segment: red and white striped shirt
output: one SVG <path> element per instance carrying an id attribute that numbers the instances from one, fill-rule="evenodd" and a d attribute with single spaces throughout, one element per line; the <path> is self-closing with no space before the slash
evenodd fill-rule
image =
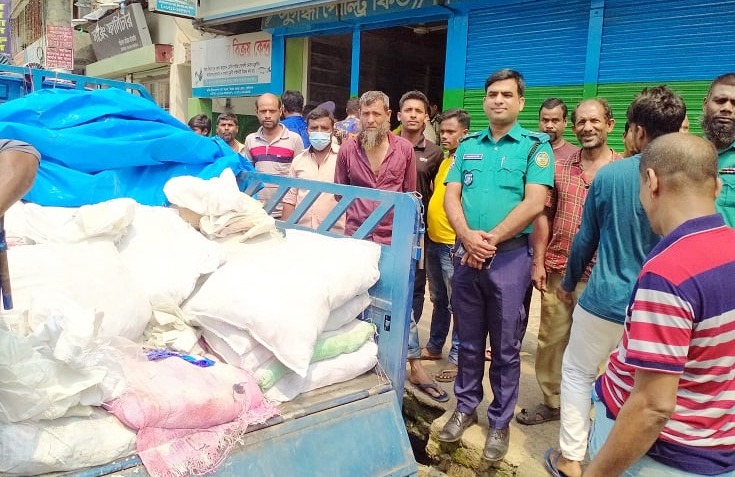
<path id="1" fill-rule="evenodd" d="M 644 264 L 633 293 L 621 344 L 611 355 L 606 373 L 597 381 L 596 391 L 610 413 L 616 417 L 633 389 L 636 369 L 680 375 L 674 413 L 647 455 L 667 465 L 702 475 L 714 475 L 735 470 L 735 288 L 735 230 L 726 227 L 720 214 L 687 221 L 665 237 L 653 250 Z"/>

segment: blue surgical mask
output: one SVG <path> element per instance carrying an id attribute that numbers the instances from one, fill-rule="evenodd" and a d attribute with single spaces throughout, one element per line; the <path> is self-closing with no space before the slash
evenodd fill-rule
<path id="1" fill-rule="evenodd" d="M 331 144 L 331 133 L 327 132 L 309 132 L 309 140 L 313 148 L 318 151 L 322 151 Z"/>

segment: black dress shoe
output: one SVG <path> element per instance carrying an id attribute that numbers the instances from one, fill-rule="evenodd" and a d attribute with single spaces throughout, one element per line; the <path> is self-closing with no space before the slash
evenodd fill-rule
<path id="1" fill-rule="evenodd" d="M 490 428 L 488 434 L 483 453 L 484 459 L 491 461 L 497 461 L 502 459 L 507 453 L 509 446 L 509 428 L 507 427 L 502 429 Z"/>
<path id="2" fill-rule="evenodd" d="M 476 411 L 468 414 L 455 410 L 450 418 L 444 426 L 442 430 L 437 437 L 438 441 L 450 443 L 458 441 L 466 428 L 473 424 L 477 423 L 478 419 Z"/>

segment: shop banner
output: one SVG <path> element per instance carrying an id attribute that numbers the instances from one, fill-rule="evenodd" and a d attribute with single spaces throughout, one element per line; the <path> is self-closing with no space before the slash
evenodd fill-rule
<path id="1" fill-rule="evenodd" d="M 270 33 L 258 32 L 191 43 L 192 85 L 193 96 L 203 98 L 249 96 L 255 96 L 269 91 L 271 82 L 271 55 L 272 41 Z"/>
<path id="2" fill-rule="evenodd" d="M 143 9 L 139 3 L 132 3 L 103 18 L 97 22 L 90 32 L 94 52 L 98 61 L 145 46 L 152 44 Z"/>
<path id="3" fill-rule="evenodd" d="M 197 0 L 151 0 L 149 4 L 149 11 L 183 17 L 190 18 L 196 17 L 197 11 Z"/>

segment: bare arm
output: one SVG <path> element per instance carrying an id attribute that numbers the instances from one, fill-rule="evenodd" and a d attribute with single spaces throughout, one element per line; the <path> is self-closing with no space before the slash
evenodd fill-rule
<path id="1" fill-rule="evenodd" d="M 38 167 L 38 159 L 32 154 L 11 149 L 0 153 L 0 216 L 4 215 L 8 208 L 23 197 L 30 189 L 35 178 Z"/>
<path id="2" fill-rule="evenodd" d="M 675 409 L 679 375 L 637 370 L 635 374 L 635 384 L 630 396 L 621 409 L 614 425 L 604 445 L 587 469 L 584 475 L 588 477 L 600 476 L 605 477 L 617 476 L 641 458 L 652 446 Z"/>
<path id="3" fill-rule="evenodd" d="M 524 198 L 517 206 L 512 209 L 505 218 L 489 232 L 494 238 L 492 243 L 495 244 L 505 241 L 514 237 L 525 229 L 543 210 L 548 190 L 547 186 L 539 184 L 526 184 Z"/>
<path id="4" fill-rule="evenodd" d="M 282 204 L 282 208 L 281 219 L 285 221 L 286 220 L 292 215 L 295 209 L 295 205 L 289 203 L 283 202 Z"/>
<path id="5" fill-rule="evenodd" d="M 530 240 L 533 252 L 532 271 L 532 281 L 536 289 L 542 292 L 546 292 L 547 279 L 545 267 L 545 254 L 551 235 L 551 226 L 552 220 L 550 216 L 550 210 L 547 207 L 534 221 L 533 231 L 530 236 Z"/>

